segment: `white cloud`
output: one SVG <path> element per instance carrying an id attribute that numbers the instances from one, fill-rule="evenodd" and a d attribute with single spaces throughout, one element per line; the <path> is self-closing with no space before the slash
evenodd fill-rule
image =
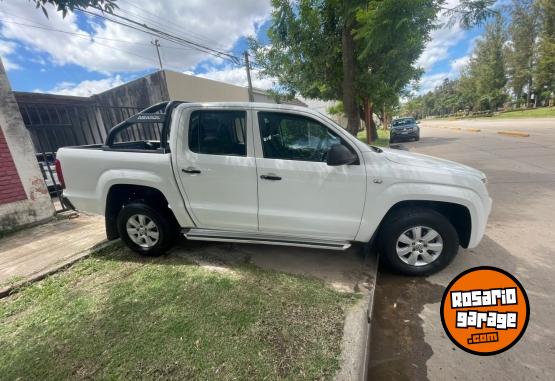
<path id="1" fill-rule="evenodd" d="M 219 70 L 210 70 L 205 73 L 197 73 L 193 75 L 201 77 L 246 87 L 248 83 L 246 72 L 245 68 L 230 68 L 232 67 Z M 254 88 L 262 89 L 266 90 L 272 88 L 275 82 L 270 78 L 260 78 L 257 70 L 252 70 L 251 73 L 252 84 Z M 190 74 L 190 72 L 185 72 L 186 74 Z"/>
<path id="2" fill-rule="evenodd" d="M 16 49 L 16 44 L 12 42 L 4 40 L 0 40 L 0 55 L 6 71 L 20 69 L 20 65 L 12 61 L 8 56 L 14 53 Z"/>
<path id="3" fill-rule="evenodd" d="M 80 34 L 89 34 L 79 28 L 76 14 L 69 13 L 65 19 L 52 7 L 48 6 L 48 19 L 27 1 L 3 1 L 0 15 L 3 20 L 0 30 L 0 35 L 19 42 L 31 51 L 46 53 L 55 65 L 75 64 L 97 72 L 111 73 L 142 70 L 159 66 L 154 48 L 150 43 L 153 37 L 144 33 L 110 22 L 102 24 L 88 20 L 93 40 L 85 37 L 32 28 L 16 24 L 32 24 Z M 269 17 L 271 8 L 269 0 L 245 0 L 231 3 L 226 0 L 201 1 L 161 0 L 156 2 L 148 0 L 123 0 L 118 2 L 120 13 L 135 20 L 225 51 L 229 51 L 240 37 L 256 34 L 256 26 Z M 208 54 L 189 49 L 161 40 L 161 52 L 167 68 L 182 71 L 212 57 Z M 114 39 L 134 42 L 130 43 L 114 41 Z"/>
<path id="4" fill-rule="evenodd" d="M 440 73 L 432 74 L 428 75 L 424 75 L 421 79 L 419 83 L 419 89 L 418 93 L 421 94 L 428 93 L 426 92 L 433 90 L 437 86 L 441 84 L 446 78 L 450 78 L 453 74 L 450 72 L 444 72 Z"/>
<path id="5" fill-rule="evenodd" d="M 438 22 L 444 26 L 431 32 L 431 40 L 428 42 L 424 51 L 417 62 L 417 66 L 424 68 L 424 70 L 428 71 L 437 63 L 449 57 L 449 49 L 455 46 L 466 37 L 466 32 L 458 23 L 451 26 L 447 25 L 448 18 L 443 12 L 439 17 Z M 460 3 L 460 0 L 448 0 L 444 5 L 445 8 L 452 8 L 456 6 Z"/>
<path id="6" fill-rule="evenodd" d="M 98 80 L 85 80 L 79 83 L 67 82 L 63 82 L 51 89 L 46 91 L 38 89 L 34 92 L 44 92 L 54 94 L 64 95 L 83 96 L 87 97 L 107 90 L 120 85 L 124 83 L 124 82 L 119 75 L 114 77 L 110 77 Z"/>
<path id="7" fill-rule="evenodd" d="M 446 78 L 451 80 L 459 77 L 462 69 L 467 65 L 470 60 L 471 56 L 467 55 L 462 57 L 451 60 L 450 65 L 450 71 L 431 74 L 427 74 L 422 77 L 419 82 L 419 88 L 418 93 L 423 94 L 434 89 L 434 88 L 442 83 Z"/>
<path id="8" fill-rule="evenodd" d="M 466 55 L 466 56 L 461 57 L 451 60 L 450 64 L 451 70 L 456 75 L 460 74 L 461 70 L 469 63 L 470 59 L 470 55 Z"/>

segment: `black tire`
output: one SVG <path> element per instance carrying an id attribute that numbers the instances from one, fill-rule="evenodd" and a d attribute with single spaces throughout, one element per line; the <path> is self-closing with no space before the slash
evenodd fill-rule
<path id="1" fill-rule="evenodd" d="M 387 217 L 383 224 L 378 237 L 378 245 L 382 260 L 384 261 L 385 265 L 395 272 L 411 276 L 426 276 L 439 271 L 447 266 L 457 254 L 459 246 L 459 238 L 457 232 L 449 220 L 442 214 L 432 209 L 415 207 L 398 210 Z M 443 247 L 436 259 L 429 263 L 418 266 L 406 263 L 401 259 L 397 253 L 397 241 L 403 233 L 415 226 L 421 226 L 428 227 L 436 231 L 442 239 Z"/>
<path id="2" fill-rule="evenodd" d="M 173 243 L 177 235 L 177 229 L 172 219 L 168 216 L 167 212 L 161 212 L 147 204 L 136 202 L 124 206 L 119 212 L 117 220 L 118 232 L 123 242 L 132 250 L 142 255 L 149 256 L 158 256 L 163 254 Z M 127 230 L 127 223 L 133 216 L 144 215 L 155 224 L 158 235 L 157 242 L 153 245 L 148 247 L 137 244 L 130 236 Z"/>
<path id="3" fill-rule="evenodd" d="M 415 139 L 415 141 L 419 141 L 420 140 L 420 136 L 418 134 Z"/>

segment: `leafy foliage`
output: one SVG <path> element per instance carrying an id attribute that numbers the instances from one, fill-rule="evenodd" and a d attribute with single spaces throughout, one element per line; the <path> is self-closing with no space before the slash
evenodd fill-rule
<path id="1" fill-rule="evenodd" d="M 496 1 L 497 0 L 460 0 L 457 6 L 446 9 L 446 14 L 450 17 L 449 24 L 453 25 L 456 22 L 460 22 L 464 28 L 469 28 L 473 26 L 484 22 L 490 17 L 500 14 L 492 8 Z"/>
<path id="2" fill-rule="evenodd" d="M 535 86 L 538 94 L 544 98 L 551 97 L 555 90 L 555 3 L 551 0 L 537 0 L 537 5 L 541 23 L 539 37 L 538 48 L 538 53 L 537 63 L 534 72 L 534 76 Z"/>
<path id="3" fill-rule="evenodd" d="M 334 1 L 302 0 L 295 5 L 286 0 L 273 0 L 272 24 L 268 31 L 268 36 L 273 44 L 269 47 L 260 45 L 255 39 L 250 40 L 251 48 L 255 55 L 255 61 L 261 69 L 260 74 L 278 79 L 279 87 L 276 91 L 288 94 L 300 94 L 306 97 L 327 100 L 336 100 L 341 91 L 341 15 L 335 14 Z"/>
<path id="4" fill-rule="evenodd" d="M 73 11 L 76 9 L 84 9 L 90 7 L 97 8 L 105 12 L 111 12 L 117 8 L 116 0 L 28 0 L 33 3 L 34 3 L 37 9 L 41 9 L 46 17 L 49 17 L 45 6 L 48 4 L 52 5 L 56 7 L 57 11 L 62 12 L 63 17 L 65 17 L 69 11 Z"/>
<path id="5" fill-rule="evenodd" d="M 476 92 L 480 95 L 480 109 L 486 108 L 494 111 L 505 100 L 506 96 L 504 89 L 507 79 L 505 73 L 505 66 L 504 45 L 507 40 L 502 18 L 499 14 L 494 22 L 487 24 L 484 38 L 477 43 L 475 50 L 475 57 L 471 59 L 469 68 L 470 72 L 470 76 L 474 79 Z"/>
<path id="6" fill-rule="evenodd" d="M 532 86 L 532 81 L 534 58 L 535 44 L 538 33 L 538 20 L 537 7 L 534 6 L 534 0 L 513 0 L 511 10 L 511 23 L 508 29 L 511 42 L 507 57 L 507 67 L 510 78 L 510 85 L 516 97 L 517 104 L 521 103 L 523 93 L 525 89 L 529 90 Z M 527 90 L 528 96 L 530 92 Z"/>

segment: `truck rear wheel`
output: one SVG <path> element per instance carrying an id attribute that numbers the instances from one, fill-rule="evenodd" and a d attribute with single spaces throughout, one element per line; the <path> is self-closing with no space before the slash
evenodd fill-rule
<path id="1" fill-rule="evenodd" d="M 163 213 L 144 203 L 132 203 L 125 206 L 119 211 L 117 223 L 120 236 L 123 242 L 132 250 L 140 254 L 148 256 L 158 256 L 163 254 L 171 245 L 176 235 L 176 230 L 168 217 Z"/>
<path id="2" fill-rule="evenodd" d="M 444 268 L 451 262 L 458 252 L 459 242 L 458 234 L 449 220 L 440 213 L 431 208 L 413 208 L 400 210 L 387 217 L 379 236 L 379 245 L 381 256 L 387 266 L 399 273 L 412 276 L 423 276 L 432 274 Z"/>

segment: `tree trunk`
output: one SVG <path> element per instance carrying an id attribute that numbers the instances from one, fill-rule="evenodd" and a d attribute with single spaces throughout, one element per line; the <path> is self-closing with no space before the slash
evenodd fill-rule
<path id="1" fill-rule="evenodd" d="M 530 107 L 530 95 L 532 87 L 532 79 L 529 79 L 527 92 L 526 109 Z"/>
<path id="2" fill-rule="evenodd" d="M 368 97 L 364 97 L 363 102 L 363 108 L 364 120 L 366 131 L 366 143 L 369 144 L 373 141 L 371 139 L 372 135 L 370 121 L 371 117 L 370 110 L 370 104 L 369 99 Z"/>
<path id="3" fill-rule="evenodd" d="M 348 123 L 347 130 L 356 137 L 359 129 L 360 121 L 355 90 L 355 74 L 356 68 L 355 45 L 352 33 L 354 21 L 353 16 L 349 10 L 346 10 L 346 19 L 342 34 L 342 66 L 343 70 L 342 93 L 344 112 L 347 117 Z"/>
<path id="4" fill-rule="evenodd" d="M 377 127 L 374 120 L 373 115 L 373 110 L 374 106 L 372 102 L 369 102 L 368 110 L 369 114 L 370 129 L 371 135 L 371 141 L 373 142 L 377 140 L 378 136 L 377 131 Z"/>
<path id="5" fill-rule="evenodd" d="M 373 104 L 368 97 L 364 97 L 363 103 L 364 113 L 364 121 L 366 129 L 366 133 L 367 139 L 366 137 L 367 144 L 369 144 L 377 139 L 377 135 L 376 126 L 374 122 L 373 115 Z"/>

